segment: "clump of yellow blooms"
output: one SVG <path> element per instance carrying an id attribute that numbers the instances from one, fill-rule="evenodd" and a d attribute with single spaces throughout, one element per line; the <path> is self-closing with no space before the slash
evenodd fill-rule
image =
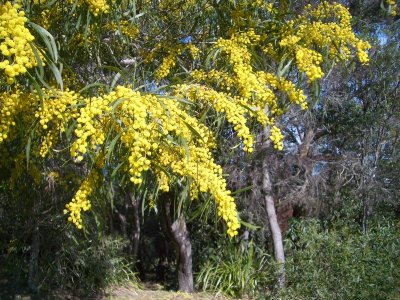
<path id="1" fill-rule="evenodd" d="M 93 15 L 97 16 L 100 14 L 105 13 L 109 13 L 110 6 L 109 5 L 106 0 L 79 0 L 78 3 L 78 5 L 87 4 L 89 8 L 89 9 L 93 14 Z M 70 0 L 68 1 L 72 4 L 76 1 Z"/>
<path id="2" fill-rule="evenodd" d="M 244 150 L 251 153 L 253 150 L 253 138 L 250 133 L 250 129 L 246 126 L 246 119 L 245 115 L 247 111 L 241 104 L 241 97 L 232 97 L 225 93 L 216 91 L 212 89 L 208 89 L 203 86 L 193 85 L 181 85 L 176 87 L 176 91 L 177 95 L 183 95 L 193 101 L 201 101 L 211 106 L 218 112 L 226 113 L 228 122 L 232 124 L 239 137 L 241 138 L 244 144 Z"/>
<path id="3" fill-rule="evenodd" d="M 82 229 L 82 222 L 81 211 L 87 211 L 91 208 L 91 204 L 88 198 L 92 194 L 97 183 L 100 177 L 98 173 L 94 169 L 85 179 L 78 190 L 73 198 L 70 203 L 66 204 L 66 209 L 64 209 L 64 215 L 69 213 L 68 220 L 74 224 L 75 224 L 78 229 Z"/>
<path id="4" fill-rule="evenodd" d="M 274 145 L 275 148 L 279 150 L 283 150 L 283 136 L 280 129 L 278 127 L 274 126 L 272 126 L 271 131 L 270 139 L 273 141 Z"/>
<path id="5" fill-rule="evenodd" d="M 386 0 L 386 4 L 388 5 L 389 14 L 392 16 L 396 16 L 398 12 L 398 8 L 395 0 Z"/>
<path id="6" fill-rule="evenodd" d="M 305 72 L 307 76 L 311 82 L 316 80 L 322 78 L 324 74 L 322 71 L 320 64 L 322 63 L 322 55 L 314 50 L 302 47 L 298 47 L 295 55 L 296 59 L 296 63 L 300 72 Z"/>
<path id="7" fill-rule="evenodd" d="M 4 70 L 7 80 L 9 84 L 13 83 L 16 76 L 26 73 L 28 68 L 31 68 L 37 65 L 37 62 L 33 51 L 29 43 L 35 40 L 33 36 L 25 26 L 27 19 L 23 11 L 19 11 L 20 7 L 18 4 L 11 4 L 9 1 L 4 4 L 0 4 L 0 52 L 4 59 L 0 63 L 0 70 Z"/>
<path id="8" fill-rule="evenodd" d="M 294 53 L 297 65 L 300 71 L 305 72 L 311 82 L 320 78 L 324 75 L 321 69 L 322 57 L 319 51 L 327 50 L 331 59 L 336 60 L 348 60 L 352 54 L 352 48 L 356 50 L 356 54 L 360 62 L 364 64 L 368 63 L 368 56 L 366 52 L 371 47 L 369 43 L 358 38 L 353 31 L 351 27 L 351 16 L 347 8 L 340 4 L 323 1 L 315 9 L 310 5 L 306 6 L 304 13 L 288 25 L 283 38 L 280 42 L 279 45 Z"/>
<path id="9" fill-rule="evenodd" d="M 192 59 L 197 59 L 200 53 L 200 49 L 192 43 L 185 44 L 181 44 L 171 48 L 167 49 L 167 55 L 163 57 L 162 61 L 155 73 L 155 77 L 158 81 L 168 76 L 173 68 L 176 66 L 177 58 L 178 56 L 183 54 L 185 50 L 189 53 Z M 149 55 L 149 56 L 146 60 L 151 62 L 154 53 L 160 50 L 161 46 L 158 46 L 153 53 Z"/>
<path id="10" fill-rule="evenodd" d="M 178 156 L 177 149 L 161 148 L 161 154 L 166 166 L 170 165 L 173 170 L 180 176 L 187 176 L 192 179 L 194 183 L 191 188 L 191 195 L 193 198 L 197 198 L 197 193 L 200 192 L 212 194 L 218 206 L 218 216 L 222 216 L 228 227 L 227 234 L 232 237 L 238 234 L 238 229 L 240 226 L 236 209 L 236 205 L 230 191 L 227 190 L 226 182 L 222 175 L 222 168 L 218 165 L 214 163 L 211 152 L 206 148 L 191 146 L 189 146 L 190 157 L 186 159 L 184 158 L 185 154 L 185 149 L 181 149 Z M 159 186 L 164 190 L 169 190 L 165 183 L 164 185 Z"/>
<path id="11" fill-rule="evenodd" d="M 12 94 L 8 93 L 4 93 L 0 95 L 0 143 L 4 141 L 8 138 L 10 129 L 11 126 L 15 126 L 16 124 L 14 120 L 15 115 L 18 108 L 20 93 L 17 93 Z"/>
<path id="12" fill-rule="evenodd" d="M 149 170 L 153 170 L 160 183 L 160 188 L 165 191 L 169 190 L 168 176 L 181 176 L 190 178 L 193 183 L 193 190 L 191 194 L 195 199 L 196 191 L 207 192 L 216 200 L 220 214 L 228 223 L 228 233 L 233 236 L 237 233 L 239 223 L 234 201 L 227 190 L 225 181 L 222 176 L 222 169 L 213 162 L 211 150 L 215 145 L 210 131 L 196 119 L 189 115 L 179 103 L 168 98 L 152 95 L 143 95 L 127 87 L 119 86 L 113 92 L 96 98 L 86 99 L 80 102 L 84 106 L 79 109 L 78 124 L 75 133 L 77 138 L 71 149 L 72 156 L 78 156 L 78 161 L 88 150 L 88 143 L 93 151 L 103 146 L 105 133 L 110 128 L 106 125 L 113 122 L 113 127 L 121 136 L 121 141 L 129 152 L 128 158 L 130 179 L 135 184 L 140 184 L 142 173 Z M 180 139 L 185 140 L 184 145 L 177 143 Z M 170 174 L 164 174 L 166 169 Z"/>
<path id="13" fill-rule="evenodd" d="M 43 139 L 39 152 L 41 157 L 45 157 L 57 139 L 57 136 L 65 132 L 68 125 L 68 121 L 71 116 L 76 116 L 76 111 L 72 108 L 78 103 L 79 99 L 77 94 L 67 89 L 64 91 L 54 89 L 52 90 L 43 90 L 43 103 L 37 110 L 34 117 L 39 118 L 39 123 L 43 132 L 46 132 Z"/>
<path id="14" fill-rule="evenodd" d="M 128 151 L 128 173 L 133 184 L 141 184 L 143 172 L 152 171 L 159 183 L 161 190 L 168 191 L 174 177 L 185 177 L 191 181 L 191 197 L 196 200 L 199 192 L 207 193 L 216 200 L 219 214 L 227 223 L 229 236 L 235 236 L 239 227 L 239 221 L 234 200 L 227 189 L 226 182 L 222 175 L 222 169 L 213 161 L 212 150 L 216 145 L 210 130 L 187 112 L 183 104 L 166 97 L 140 93 L 129 87 L 118 86 L 114 91 L 97 97 L 85 98 L 69 90 L 62 91 L 56 90 L 43 91 L 44 96 L 41 103 L 38 96 L 29 98 L 36 107 L 34 114 L 38 122 L 43 144 L 38 152 L 40 156 L 45 157 L 52 146 L 72 122 L 76 123 L 74 132 L 76 136 L 70 150 L 71 156 L 81 161 L 89 150 L 96 158 L 96 166 L 101 169 L 105 161 L 104 149 L 105 137 L 111 127 L 120 137 L 120 141 Z M 82 212 L 90 208 L 90 197 L 99 178 L 99 174 L 94 169 L 83 182 L 72 201 L 66 207 L 65 213 L 69 214 L 68 220 L 75 224 L 78 228 L 82 228 Z M 20 93 L 3 95 L 1 104 L 6 103 L 0 113 L 5 116 L 14 116 Z M 12 119 L 4 117 L 1 128 L 3 134 L 12 124 Z"/>
<path id="15" fill-rule="evenodd" d="M 339 60 L 348 60 L 354 53 L 362 64 L 368 63 L 367 50 L 371 47 L 369 43 L 358 38 L 351 29 L 351 16 L 347 8 L 341 5 L 324 1 L 314 8 L 309 4 L 300 16 L 290 21 L 280 28 L 274 27 L 281 39 L 272 43 L 267 37 L 256 33 L 256 29 L 250 29 L 246 32 L 233 34 L 229 39 L 223 38 L 218 39 L 213 49 L 216 53 L 212 66 L 222 65 L 222 68 L 209 68 L 192 71 L 192 76 L 197 84 L 182 88 L 186 91 L 187 97 L 193 101 L 202 101 L 208 103 L 218 112 L 225 112 L 229 121 L 243 142 L 245 151 L 251 152 L 253 148 L 253 141 L 249 130 L 245 124 L 249 117 L 255 117 L 260 124 L 271 126 L 271 139 L 276 149 L 283 149 L 283 136 L 279 128 L 274 125 L 276 117 L 284 113 L 277 98 L 285 94 L 290 103 L 297 104 L 303 109 L 307 108 L 307 99 L 302 89 L 296 87 L 296 83 L 285 78 L 278 69 L 276 74 L 255 70 L 253 53 L 260 49 L 275 60 L 277 59 L 305 74 L 310 82 L 316 81 L 324 76 L 322 69 L 323 53 L 327 52 L 329 57 L 334 61 Z M 262 1 L 255 1 L 252 6 L 263 7 Z M 266 8 L 269 13 L 273 12 L 273 6 L 268 4 Z M 286 56 L 279 58 L 279 46 Z"/>
<path id="16" fill-rule="evenodd" d="M 103 120 L 103 116 L 109 113 L 112 109 L 109 105 L 113 100 L 111 96 L 106 96 L 104 97 L 96 97 L 85 99 L 83 100 L 85 105 L 79 110 L 79 114 L 77 118 L 77 126 L 75 133 L 77 137 L 70 150 L 71 156 L 77 159 L 77 161 L 81 161 L 84 157 L 83 155 L 90 149 L 95 150 L 97 146 L 103 144 L 105 138 L 104 129 L 104 124 L 107 120 Z"/>
<path id="17" fill-rule="evenodd" d="M 91 12 L 96 16 L 102 13 L 108 13 L 110 8 L 106 0 L 86 0 L 85 1 L 88 5 Z"/>
<path id="18" fill-rule="evenodd" d="M 163 59 L 161 64 L 157 70 L 155 74 L 155 77 L 159 80 L 163 78 L 167 77 L 170 72 L 170 71 L 176 64 L 176 59 L 175 54 L 170 54 L 163 58 Z"/>
<path id="19" fill-rule="evenodd" d="M 21 114 L 20 119 L 29 116 L 29 112 L 33 104 L 31 98 L 28 94 L 23 94 L 20 90 L 16 89 L 18 90 L 2 93 L 0 95 L 0 143 L 5 142 L 5 140 L 12 136 L 12 130 L 16 123 L 16 117 Z"/>
<path id="20" fill-rule="evenodd" d="M 127 20 L 122 20 L 118 23 L 113 22 L 106 24 L 105 29 L 110 30 L 117 32 L 118 31 L 123 35 L 131 39 L 133 39 L 137 37 L 139 33 L 139 28 L 134 24 L 133 24 Z"/>
<path id="21" fill-rule="evenodd" d="M 283 78 L 279 78 L 273 74 L 262 71 L 255 71 L 252 66 L 251 55 L 250 49 L 261 42 L 260 37 L 252 30 L 248 31 L 250 32 L 234 35 L 229 39 L 219 39 L 214 48 L 220 50 L 223 59 L 227 60 L 232 69 L 231 71 L 219 70 L 214 69 L 208 70 L 197 70 L 192 73 L 193 78 L 202 85 L 181 86 L 181 91 L 186 90 L 187 97 L 193 101 L 202 101 L 211 105 L 216 111 L 226 113 L 228 122 L 232 124 L 234 129 L 243 142 L 244 150 L 251 153 L 254 147 L 253 142 L 253 138 L 246 124 L 248 116 L 256 118 L 258 122 L 264 125 L 272 125 L 274 121 L 274 117 L 280 115 L 283 111 L 279 108 L 278 99 L 275 93 L 279 91 L 286 93 L 291 102 L 299 105 L 303 108 L 307 108 L 306 98 L 302 90 L 295 87 L 295 84 Z M 270 137 L 273 142 L 276 149 L 282 149 L 283 134 L 278 134 L 278 128 L 274 127 L 275 128 L 272 132 L 277 133 Z M 209 86 L 217 86 L 221 91 L 217 91 Z M 264 107 L 268 107 L 267 112 Z"/>
<path id="22" fill-rule="evenodd" d="M 199 57 L 200 49 L 193 44 L 192 43 L 188 43 L 186 47 L 186 48 L 190 53 L 194 59 L 195 59 Z"/>

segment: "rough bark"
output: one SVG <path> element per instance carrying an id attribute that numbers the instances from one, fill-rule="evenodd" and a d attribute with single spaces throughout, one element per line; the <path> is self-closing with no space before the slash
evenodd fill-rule
<path id="1" fill-rule="evenodd" d="M 274 255 L 275 259 L 278 264 L 278 273 L 277 286 L 280 288 L 284 287 L 285 283 L 285 260 L 281 230 L 279 226 L 272 193 L 272 184 L 268 168 L 268 162 L 264 158 L 262 171 L 263 175 L 263 193 L 265 206 L 267 213 L 268 220 L 270 227 L 273 241 L 274 249 Z M 269 136 L 269 126 L 264 129 L 264 136 L 265 138 Z M 269 141 L 265 140 L 264 143 L 268 147 Z"/>
<path id="2" fill-rule="evenodd" d="M 194 291 L 193 281 L 192 260 L 192 249 L 188 231 L 186 227 L 186 223 L 183 217 L 179 218 L 172 223 L 171 208 L 171 204 L 169 200 L 164 200 L 164 212 L 168 230 L 177 248 L 177 264 L 178 278 L 179 290 L 184 292 L 191 293 Z"/>

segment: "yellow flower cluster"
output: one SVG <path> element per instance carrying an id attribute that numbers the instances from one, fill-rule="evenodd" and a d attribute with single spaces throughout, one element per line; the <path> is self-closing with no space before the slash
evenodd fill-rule
<path id="1" fill-rule="evenodd" d="M 194 183 L 191 188 L 191 195 L 196 200 L 198 192 L 208 193 L 212 195 L 217 203 L 218 211 L 218 216 L 222 216 L 228 227 L 227 234 L 232 237 L 238 234 L 238 229 L 240 226 L 235 204 L 234 199 L 231 195 L 226 186 L 226 182 L 222 176 L 222 171 L 221 167 L 214 163 L 211 153 L 208 149 L 194 146 L 189 146 L 189 157 L 186 156 L 186 150 L 182 148 L 174 149 L 168 147 L 160 149 L 160 154 L 166 166 L 170 165 L 174 172 L 181 176 L 187 176 L 192 179 Z M 167 180 L 165 177 L 161 180 Z"/>
<path id="2" fill-rule="evenodd" d="M 7 139 L 11 137 L 12 133 L 11 134 L 12 129 L 16 124 L 16 120 L 17 116 L 21 114 L 22 115 L 18 117 L 23 120 L 31 115 L 29 112 L 33 105 L 31 97 L 27 94 L 23 94 L 20 90 L 18 90 L 11 92 L 7 92 L 0 94 L 0 144 Z"/>
<path id="3" fill-rule="evenodd" d="M 191 74 L 192 77 L 198 82 L 203 82 L 212 83 L 212 85 L 217 87 L 227 92 L 234 91 L 236 84 L 235 80 L 232 76 L 232 75 L 227 72 L 219 70 L 211 69 L 206 72 L 198 70 L 194 70 Z"/>
<path id="4" fill-rule="evenodd" d="M 271 73 L 261 72 L 257 73 L 261 80 L 271 87 L 272 89 L 280 91 L 286 93 L 290 101 L 298 105 L 303 109 L 307 108 L 306 96 L 303 90 L 296 87 L 294 83 L 282 77 L 278 78 L 278 77 Z M 272 111 L 273 115 L 279 115 L 283 112 L 279 109 L 272 106 Z"/>
<path id="5" fill-rule="evenodd" d="M 93 14 L 93 15 L 97 16 L 100 14 L 105 13 L 109 13 L 110 6 L 109 5 L 106 0 L 79 0 L 78 3 L 78 5 L 87 4 L 89 8 L 89 9 Z M 70 0 L 68 1 L 72 4 L 76 1 L 72 0 Z"/>
<path id="6" fill-rule="evenodd" d="M 198 70 L 192 72 L 192 77 L 198 82 L 214 86 L 226 92 L 218 92 L 212 89 L 193 85 L 189 87 L 184 87 L 188 98 L 194 101 L 202 101 L 206 102 L 219 112 L 225 112 L 227 115 L 228 122 L 232 123 L 236 132 L 243 141 L 245 150 L 251 152 L 253 149 L 253 142 L 250 131 L 246 125 L 247 116 L 254 117 L 263 125 L 272 125 L 274 121 L 274 116 L 280 115 L 283 111 L 279 108 L 278 101 L 274 91 L 280 91 L 286 93 L 291 102 L 301 106 L 304 110 L 307 106 L 306 97 L 301 89 L 297 89 L 293 83 L 283 78 L 279 78 L 273 74 L 260 71 L 254 71 L 252 65 L 249 47 L 255 47 L 260 41 L 260 37 L 254 33 L 254 30 L 247 33 L 234 35 L 229 39 L 221 39 L 217 41 L 215 48 L 220 50 L 222 55 L 226 55 L 229 65 L 232 66 L 232 72 L 212 69 L 204 71 Z M 276 134 L 272 137 L 276 149 L 282 149 L 282 136 L 278 130 L 271 131 Z M 317 54 L 315 60 L 320 61 L 321 57 Z M 316 73 L 322 73 L 321 69 L 313 71 Z M 309 69 L 310 74 L 313 69 Z"/>
<path id="7" fill-rule="evenodd" d="M 268 3 L 268 1 L 262 0 L 252 0 L 254 1 L 249 1 L 253 7 L 258 8 L 263 8 L 267 10 L 268 11 L 272 11 L 273 7 L 273 3 Z"/>
<path id="8" fill-rule="evenodd" d="M 85 0 L 85 1 L 88 5 L 90 10 L 93 14 L 93 15 L 97 16 L 102 13 L 108 13 L 110 8 L 106 0 Z"/>
<path id="9" fill-rule="evenodd" d="M 16 124 L 14 120 L 16 111 L 18 108 L 20 93 L 21 92 L 17 92 L 12 94 L 10 93 L 5 93 L 1 94 L 0 99 L 0 143 L 7 139 L 9 135 L 9 131 L 11 126 L 15 126 Z"/>
<path id="10" fill-rule="evenodd" d="M 121 140 L 126 145 L 130 152 L 128 160 L 130 168 L 129 169 L 130 180 L 135 184 L 140 184 L 142 181 L 141 175 L 143 171 L 149 170 L 152 158 L 158 147 L 158 143 L 153 139 L 158 137 L 158 132 L 156 132 L 156 124 L 152 123 L 148 114 L 148 105 L 152 103 L 156 104 L 156 99 L 152 96 L 146 96 L 142 97 L 140 93 L 136 92 L 131 89 L 123 87 L 117 87 L 115 95 L 116 99 L 124 99 L 120 107 L 118 107 L 118 111 L 124 112 L 124 114 L 121 113 L 121 121 L 125 124 L 126 128 L 122 132 Z M 159 113 L 156 108 L 153 112 Z"/>
<path id="11" fill-rule="evenodd" d="M 177 56 L 182 55 L 185 49 L 189 53 L 192 59 L 197 59 L 201 50 L 192 43 L 187 44 L 180 44 L 174 47 L 167 49 L 167 54 L 163 57 L 162 62 L 156 71 L 155 74 L 156 79 L 159 80 L 167 77 L 170 73 L 172 68 L 175 67 L 177 60 Z M 146 59 L 147 62 L 151 62 L 156 52 L 160 51 L 163 47 L 161 45 L 157 45 L 155 49 Z"/>
<path id="12" fill-rule="evenodd" d="M 328 51 L 330 58 L 334 60 L 348 60 L 352 54 L 354 48 L 360 62 L 364 64 L 368 63 L 368 59 L 367 50 L 371 47 L 369 43 L 358 38 L 353 31 L 351 27 L 351 16 L 347 8 L 340 4 L 324 1 L 314 9 L 310 4 L 306 8 L 304 14 L 300 16 L 287 27 L 284 37 L 280 42 L 279 45 L 293 51 L 299 70 L 306 73 L 310 81 L 320 79 L 324 75 L 320 66 L 322 62 L 322 56 L 318 51 Z"/>
<path id="13" fill-rule="evenodd" d="M 137 37 L 139 33 L 139 28 L 134 24 L 133 24 L 127 20 L 122 20 L 118 23 L 120 24 L 114 22 L 106 24 L 105 28 L 108 30 L 117 31 L 118 31 L 123 35 L 131 39 L 133 39 Z"/>
<path id="14" fill-rule="evenodd" d="M 172 136 L 181 137 L 189 144 L 203 145 L 209 147 L 213 146 L 212 137 L 210 132 L 205 126 L 198 123 L 196 119 L 188 115 L 185 111 L 181 109 L 177 103 L 166 98 L 162 98 L 151 95 L 143 95 L 128 88 L 120 86 L 116 90 L 114 95 L 115 99 L 123 99 L 122 105 L 117 106 L 115 111 L 124 125 L 122 132 L 121 140 L 130 151 L 129 160 L 131 181 L 136 184 L 141 183 L 141 172 L 149 170 L 151 163 L 161 150 L 162 146 L 172 147 L 173 143 L 167 139 Z M 194 130 L 199 136 L 194 136 L 192 130 Z M 161 159 L 160 165 L 164 165 Z"/>
<path id="15" fill-rule="evenodd" d="M 96 158 L 96 167 L 104 163 L 105 158 L 103 145 L 106 133 L 111 127 L 121 138 L 121 142 L 128 151 L 128 170 L 131 181 L 135 184 L 140 184 L 143 172 L 151 170 L 156 176 L 162 190 L 167 191 L 172 180 L 175 176 L 188 178 L 192 184 L 193 189 L 190 194 L 196 199 L 198 191 L 208 193 L 216 200 L 219 213 L 228 224 L 228 235 L 235 236 L 239 227 L 239 222 L 234 201 L 226 187 L 226 183 L 222 176 L 222 169 L 214 163 L 211 150 L 215 147 L 215 142 L 210 130 L 189 114 L 182 104 L 168 97 L 149 95 L 143 95 L 127 87 L 119 86 L 114 91 L 108 94 L 85 99 L 70 91 L 50 91 L 44 93 L 43 102 L 40 106 L 37 96 L 33 98 L 38 108 L 35 114 L 39 121 L 43 145 L 40 154 L 44 156 L 52 144 L 56 142 L 57 136 L 65 130 L 65 126 L 76 120 L 76 127 L 75 131 L 76 139 L 71 148 L 71 155 L 79 161 L 91 147 Z M 81 212 L 90 209 L 89 197 L 100 175 L 93 171 L 90 175 L 85 179 L 72 201 L 66 206 L 65 213 L 69 213 L 68 220 L 74 223 L 78 228 L 82 228 L 82 221 Z M 6 109 L 1 110 L 6 115 L 10 110 L 10 116 L 14 114 L 8 104 Z M 12 99 L 19 98 L 16 94 Z"/>
<path id="16" fill-rule="evenodd" d="M 190 53 L 194 59 L 198 58 L 200 50 L 200 49 L 193 44 L 191 43 L 189 43 L 186 47 L 186 48 Z"/>
<path id="17" fill-rule="evenodd" d="M 4 70 L 9 84 L 13 83 L 15 79 L 14 78 L 19 75 L 27 72 L 27 68 L 31 68 L 37 65 L 37 62 L 33 51 L 29 43 L 33 41 L 34 37 L 25 26 L 27 19 L 23 11 L 19 11 L 20 7 L 18 4 L 11 4 L 11 2 L 7 2 L 4 4 L 0 4 L 0 51 L 5 60 L 0 62 L 0 69 Z"/>
<path id="18" fill-rule="evenodd" d="M 67 89 L 65 91 L 55 90 L 47 90 L 43 89 L 44 94 L 43 101 L 43 105 L 39 107 L 37 113 L 36 111 L 35 117 L 39 118 L 39 122 L 43 129 L 47 129 L 51 121 L 59 131 L 64 132 L 65 130 L 65 120 L 69 119 L 70 112 L 66 109 L 77 104 L 79 99 L 78 95 L 74 92 Z"/>
<path id="19" fill-rule="evenodd" d="M 111 95 L 105 95 L 107 96 L 88 98 L 83 100 L 85 105 L 79 109 L 79 114 L 77 120 L 77 126 L 75 133 L 77 137 L 70 150 L 71 156 L 75 158 L 78 162 L 84 159 L 83 155 L 90 149 L 95 150 L 97 146 L 103 144 L 105 137 L 105 125 L 108 120 L 107 116 L 112 109 L 110 103 L 115 100 Z"/>
<path id="20" fill-rule="evenodd" d="M 390 15 L 392 16 L 396 16 L 398 12 L 398 8 L 395 0 L 386 0 L 386 4 L 388 5 L 388 10 Z"/>
<path id="21" fill-rule="evenodd" d="M 78 229 L 82 229 L 82 222 L 81 211 L 87 211 L 91 208 L 91 204 L 89 198 L 93 192 L 95 187 L 98 182 L 100 177 L 98 173 L 94 169 L 83 182 L 73 198 L 70 203 L 66 204 L 66 209 L 64 209 L 64 214 L 69 214 L 68 221 L 73 223 Z"/>
<path id="22" fill-rule="evenodd" d="M 296 57 L 296 63 L 300 72 L 305 72 L 311 82 L 321 78 L 324 76 L 320 65 L 322 62 L 322 55 L 314 50 L 299 46 L 296 50 L 295 59 Z"/>
<path id="23" fill-rule="evenodd" d="M 280 129 L 278 127 L 274 126 L 272 126 L 271 131 L 270 139 L 272 140 L 274 144 L 274 148 L 275 148 L 278 150 L 283 150 L 283 136 Z"/>
<path id="24" fill-rule="evenodd" d="M 165 57 L 163 59 L 161 64 L 157 70 L 155 74 L 155 77 L 159 80 L 164 78 L 167 77 L 171 70 L 176 64 L 176 59 L 175 55 L 170 53 Z"/>
<path id="25" fill-rule="evenodd" d="M 176 87 L 176 91 L 178 95 L 181 94 L 193 101 L 201 101 L 208 104 L 218 112 L 226 113 L 228 122 L 232 124 L 239 137 L 242 139 L 244 146 L 244 150 L 250 153 L 253 151 L 253 145 L 254 141 L 249 129 L 246 124 L 247 119 L 245 115 L 248 111 L 242 106 L 239 97 L 230 97 L 227 93 L 220 92 L 200 86 L 194 85 L 181 85 Z"/>
<path id="26" fill-rule="evenodd" d="M 268 36 L 260 36 L 251 29 L 247 33 L 234 34 L 228 39 L 219 38 L 213 49 L 216 53 L 213 66 L 226 66 L 220 69 L 195 70 L 191 75 L 199 85 L 193 85 L 182 92 L 193 101 L 202 101 L 207 103 L 217 111 L 227 113 L 228 121 L 232 123 L 243 141 L 245 150 L 252 150 L 250 135 L 245 123 L 248 116 L 255 117 L 260 124 L 272 126 L 270 139 L 274 142 L 274 147 L 281 150 L 283 146 L 283 136 L 280 130 L 274 125 L 275 117 L 283 114 L 283 108 L 277 96 L 286 95 L 291 103 L 299 105 L 303 109 L 307 108 L 306 97 L 302 89 L 296 88 L 296 84 L 280 75 L 276 75 L 262 71 L 255 71 L 254 66 L 257 61 L 253 58 L 253 54 L 258 48 L 273 59 L 286 63 L 288 67 L 278 70 L 277 74 L 285 74 L 285 68 L 290 68 L 292 61 L 300 72 L 304 72 L 310 82 L 320 79 L 325 75 L 322 69 L 323 53 L 328 53 L 329 57 L 334 60 L 342 59 L 347 60 L 355 53 L 362 64 L 368 63 L 367 51 L 370 47 L 369 43 L 356 37 L 351 27 L 351 15 L 345 7 L 339 4 L 324 2 L 314 8 L 311 5 L 307 6 L 303 14 L 280 27 L 270 24 L 268 28 L 281 37 L 276 47 L 276 41 L 271 41 Z M 252 5 L 261 9 L 262 1 L 253 1 Z M 266 8 L 268 12 L 273 13 L 273 6 L 268 4 Z M 232 112 L 226 109 L 227 104 L 232 107 Z M 235 9 L 234 13 L 244 13 Z M 282 52 L 287 54 L 282 58 Z M 235 114 L 240 115 L 239 119 Z"/>
<path id="27" fill-rule="evenodd" d="M 42 127 L 42 131 L 47 131 L 43 138 L 42 144 L 39 151 L 39 155 L 42 157 L 46 156 L 56 140 L 58 134 L 65 132 L 66 128 L 69 124 L 70 118 L 78 116 L 76 110 L 74 107 L 78 102 L 79 98 L 77 94 L 67 89 L 65 91 L 55 90 L 47 90 L 43 89 L 43 103 L 37 110 L 34 117 L 39 118 L 39 123 Z"/>

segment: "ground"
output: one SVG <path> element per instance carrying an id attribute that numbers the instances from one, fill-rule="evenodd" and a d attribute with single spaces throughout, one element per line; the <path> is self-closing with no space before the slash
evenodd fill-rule
<path id="1" fill-rule="evenodd" d="M 138 289 L 132 286 L 120 287 L 122 286 L 110 288 L 101 299 L 108 299 L 112 300 L 127 299 L 153 300 L 157 299 L 168 300 L 184 300 L 188 299 L 193 300 L 202 300 L 211 299 L 224 300 L 228 300 L 228 298 L 221 295 L 215 295 L 208 293 L 197 293 L 189 294 L 181 292 L 174 292 L 163 290 L 162 291 L 162 287 L 156 284 L 146 284 L 144 289 Z"/>
<path id="2" fill-rule="evenodd" d="M 127 300 L 131 299 L 150 300 L 204 300 L 209 299 L 224 300 L 228 300 L 230 299 L 222 295 L 199 292 L 191 294 L 180 292 L 175 292 L 164 290 L 163 287 L 157 284 L 149 283 L 145 283 L 139 288 L 133 285 L 117 286 L 108 288 L 104 291 L 90 297 L 84 297 L 84 299 L 103 300 Z M 67 292 L 60 290 L 53 291 L 52 293 L 44 295 L 34 295 L 23 289 L 15 289 L 9 286 L 7 287 L 9 288 L 0 290 L 0 299 L 9 300 L 20 300 L 53 299 L 78 300 L 83 298 L 75 296 Z"/>

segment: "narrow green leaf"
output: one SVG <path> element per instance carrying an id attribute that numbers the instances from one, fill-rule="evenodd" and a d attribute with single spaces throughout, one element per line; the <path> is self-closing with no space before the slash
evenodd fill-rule
<path id="1" fill-rule="evenodd" d="M 242 220 L 240 220 L 240 223 L 244 226 L 252 230 L 256 230 L 261 228 L 261 226 L 257 226 L 246 222 Z"/>
<path id="2" fill-rule="evenodd" d="M 253 189 L 255 186 L 253 185 L 246 187 L 235 191 L 230 194 L 232 195 L 236 195 L 249 190 Z"/>
<path id="3" fill-rule="evenodd" d="M 111 142 L 109 146 L 108 147 L 106 157 L 105 157 L 108 162 L 110 159 L 110 157 L 113 151 L 115 146 L 121 135 L 120 132 Z"/>
<path id="4" fill-rule="evenodd" d="M 58 52 L 56 44 L 54 38 L 47 30 L 40 26 L 34 23 L 30 22 L 29 23 L 29 24 L 39 35 L 42 39 L 46 45 L 48 52 L 50 55 L 54 63 L 58 63 Z"/>
<path id="5" fill-rule="evenodd" d="M 114 168 L 112 173 L 111 174 L 111 178 L 114 178 L 116 175 L 118 171 L 122 166 L 123 164 L 124 166 L 124 162 L 122 162 L 119 164 Z"/>
<path id="6" fill-rule="evenodd" d="M 29 166 L 30 154 L 31 148 L 32 134 L 30 134 L 28 138 L 28 141 L 26 147 L 26 157 L 27 169 Z"/>

